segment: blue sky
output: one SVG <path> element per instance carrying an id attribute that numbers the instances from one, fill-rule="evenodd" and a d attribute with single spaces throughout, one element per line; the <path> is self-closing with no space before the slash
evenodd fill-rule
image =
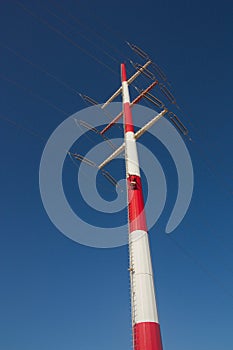
<path id="1" fill-rule="evenodd" d="M 1 280 L 0 297 L 0 348 L 5 350 L 74 349 L 86 350 L 131 349 L 131 330 L 127 247 L 104 250 L 86 247 L 73 242 L 60 233 L 50 221 L 41 202 L 38 180 L 40 159 L 46 141 L 54 129 L 67 117 L 86 106 L 72 89 L 85 93 L 102 103 L 119 85 L 119 62 L 132 55 L 124 40 L 134 43 L 143 48 L 166 72 L 179 105 L 182 107 L 181 118 L 189 128 L 194 143 L 187 143 L 194 165 L 195 185 L 192 203 L 186 217 L 177 229 L 169 237 L 164 231 L 175 196 L 176 181 L 173 169 L 163 149 L 158 149 L 157 157 L 166 169 L 169 193 L 164 212 L 150 233 L 152 256 L 164 350 L 215 350 L 232 348 L 233 267 L 232 260 L 232 176 L 232 105 L 230 97 L 232 77 L 232 31 L 230 2 L 202 1 L 150 1 L 145 4 L 133 1 L 110 3 L 106 1 L 91 2 L 81 1 L 1 1 L 0 22 L 0 88 L 1 198 L 0 271 Z M 76 170 L 67 162 L 67 192 L 75 206 L 74 174 Z M 94 59 L 90 55 L 107 64 L 108 68 Z M 54 15 L 61 17 L 65 23 L 60 21 Z M 31 63 L 26 62 L 20 55 L 28 59 Z M 64 35 L 73 39 L 68 42 Z M 69 12 L 76 18 L 68 17 Z M 54 5 L 61 4 L 63 9 Z"/>

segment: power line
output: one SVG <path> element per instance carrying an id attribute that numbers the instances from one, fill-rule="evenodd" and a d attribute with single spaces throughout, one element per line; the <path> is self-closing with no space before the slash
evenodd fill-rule
<path id="1" fill-rule="evenodd" d="M 232 291 L 228 290 L 228 289 L 217 276 L 206 267 L 205 264 L 204 264 L 187 249 L 182 245 L 176 239 L 170 235 L 167 235 L 168 239 L 186 256 L 191 260 L 192 260 L 195 265 L 199 267 L 202 272 L 211 279 L 213 283 L 224 291 L 224 293 L 233 299 L 233 295 Z"/>
<path id="2" fill-rule="evenodd" d="M 76 32 L 77 32 L 77 34 L 88 42 L 92 44 L 92 45 L 96 47 L 104 53 L 107 57 L 111 58 L 114 62 L 119 63 L 119 62 L 115 57 L 110 54 L 105 50 L 102 48 L 95 42 L 79 31 L 77 29 L 74 25 L 72 25 L 59 16 L 55 13 L 46 7 L 44 5 L 43 8 L 45 8 L 48 13 L 49 13 L 59 21 Z M 73 18 L 75 17 L 73 16 L 72 16 Z M 77 23 L 77 18 L 76 21 Z M 80 22 L 79 23 L 81 26 Z"/>
<path id="3" fill-rule="evenodd" d="M 65 40 L 91 58 L 101 65 L 103 66 L 114 74 L 117 74 L 112 68 L 96 57 L 87 50 L 79 45 L 75 41 L 58 29 L 52 25 L 46 20 L 37 15 L 32 11 L 28 9 L 25 5 L 20 2 L 16 0 L 14 0 L 15 3 L 27 13 L 31 16 L 36 19 L 40 22 L 42 23 Z"/>
<path id="4" fill-rule="evenodd" d="M 124 54 L 116 48 L 117 47 L 111 44 L 98 32 L 89 26 L 88 27 L 87 23 L 84 23 L 79 19 L 75 16 L 69 12 L 62 6 L 59 4 L 54 0 L 48 0 L 52 3 L 66 15 L 71 19 L 75 21 L 78 25 L 84 28 L 94 35 L 102 41 L 112 50 L 113 50 L 120 55 L 121 58 L 123 56 L 128 59 L 128 57 L 124 56 Z M 103 23 L 103 20 L 100 21 Z M 118 62 L 120 62 L 119 60 Z"/>
<path id="5" fill-rule="evenodd" d="M 68 115 L 68 113 L 59 107 L 52 103 L 48 100 L 36 93 L 30 88 L 24 86 L 18 82 L 5 76 L 4 74 L 0 74 L 0 78 L 14 85 L 24 91 L 25 91 L 35 97 L 41 101 L 45 103 L 51 107 L 65 115 Z"/>
<path id="6" fill-rule="evenodd" d="M 6 45 L 0 44 L 0 46 L 1 46 L 6 49 L 14 55 L 33 67 L 37 69 L 41 72 L 45 74 L 56 81 L 56 82 L 60 84 L 71 92 L 75 94 L 77 97 L 78 92 L 77 90 L 67 83 L 55 75 L 51 73 L 47 70 L 39 65 L 33 62 L 29 59 L 14 49 Z"/>
<path id="7" fill-rule="evenodd" d="M 25 132 L 38 139 L 40 139 L 41 143 L 43 140 L 43 143 L 47 141 L 48 140 L 36 131 L 30 128 L 26 127 L 22 124 L 18 122 L 17 122 L 11 118 L 5 116 L 1 114 L 0 115 L 0 119 L 17 128 L 24 131 Z"/>

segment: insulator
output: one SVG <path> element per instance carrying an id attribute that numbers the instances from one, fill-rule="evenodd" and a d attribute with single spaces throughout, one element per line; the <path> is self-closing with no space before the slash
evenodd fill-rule
<path id="1" fill-rule="evenodd" d="M 159 87 L 160 85 L 160 89 L 161 91 L 165 96 L 172 104 L 176 104 L 176 102 L 175 98 L 172 94 L 167 88 L 165 85 L 160 84 Z"/>
<path id="2" fill-rule="evenodd" d="M 156 72 L 160 77 L 163 81 L 167 81 L 167 78 L 165 74 L 162 70 L 157 64 L 153 63 L 152 62 L 152 67 L 154 68 Z"/>
<path id="3" fill-rule="evenodd" d="M 152 80 L 155 80 L 155 77 L 153 73 L 146 68 L 143 68 L 143 66 L 141 64 L 135 63 L 132 61 L 130 61 L 130 62 L 135 69 L 139 71 L 140 69 L 141 71 L 141 73 L 145 75 L 148 78 Z"/>
<path id="4" fill-rule="evenodd" d="M 141 89 L 135 85 L 134 84 L 134 88 L 140 95 L 142 93 L 143 89 Z"/>
<path id="5" fill-rule="evenodd" d="M 94 132 L 98 134 L 99 134 L 99 130 L 98 132 L 97 128 L 93 127 L 84 121 L 80 120 L 79 119 L 79 124 L 83 126 L 89 130 Z"/>
<path id="6" fill-rule="evenodd" d="M 130 44 L 128 41 L 127 43 L 134 52 L 144 59 L 149 60 L 149 55 L 146 53 L 141 49 L 137 46 L 133 44 Z"/>
<path id="7" fill-rule="evenodd" d="M 119 185 L 118 184 L 116 180 L 115 180 L 113 176 L 110 175 L 110 173 L 103 169 L 102 171 L 102 175 L 112 184 L 115 186 Z"/>
<path id="8" fill-rule="evenodd" d="M 144 96 L 148 101 L 149 101 L 155 105 L 157 107 L 161 109 L 165 108 L 164 107 L 164 106 L 163 102 L 159 100 L 159 99 L 149 92 Z"/>
<path id="9" fill-rule="evenodd" d="M 79 160 L 91 166 L 96 167 L 96 164 L 92 161 L 85 157 L 79 154 L 71 154 L 74 158 Z"/>
<path id="10" fill-rule="evenodd" d="M 99 103 L 93 99 L 86 95 L 80 94 L 80 95 L 84 100 L 93 105 L 98 105 Z"/>
<path id="11" fill-rule="evenodd" d="M 145 68 L 146 69 L 143 69 L 141 73 L 143 74 L 148 78 L 152 80 L 155 80 L 155 76 L 154 75 L 149 69 Z M 134 64 L 135 69 L 140 70 L 143 66 L 137 63 Z"/>
<path id="12" fill-rule="evenodd" d="M 188 130 L 176 115 L 172 112 L 171 111 L 168 115 L 169 117 L 172 122 L 182 134 L 186 136 L 187 135 L 189 131 Z"/>
<path id="13" fill-rule="evenodd" d="M 101 132 L 96 128 L 90 125 L 86 122 L 81 120 L 79 120 L 79 124 L 83 126 L 89 130 L 94 132 L 95 133 L 101 136 L 110 146 L 114 151 L 117 148 L 114 145 L 105 135 L 101 134 Z"/>

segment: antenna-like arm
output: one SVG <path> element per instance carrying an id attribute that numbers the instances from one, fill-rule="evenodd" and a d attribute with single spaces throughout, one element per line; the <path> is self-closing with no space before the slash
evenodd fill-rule
<path id="1" fill-rule="evenodd" d="M 140 137 L 148 130 L 161 118 L 166 114 L 168 110 L 166 109 L 165 109 L 160 113 L 158 114 L 151 120 L 140 129 L 140 130 L 135 133 L 135 138 L 136 140 Z M 111 161 L 124 151 L 125 147 L 125 143 L 123 143 L 119 148 L 115 150 L 112 154 L 99 165 L 98 168 L 101 169 Z"/>

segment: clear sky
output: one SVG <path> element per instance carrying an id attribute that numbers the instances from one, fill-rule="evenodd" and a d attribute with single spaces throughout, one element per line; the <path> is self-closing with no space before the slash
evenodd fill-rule
<path id="1" fill-rule="evenodd" d="M 232 103 L 230 96 L 232 85 L 232 46 L 231 1 L 149 1 L 145 3 L 137 1 L 46 1 L 0 1 L 0 126 L 1 174 L 0 295 L 0 350 L 89 350 L 132 349 L 127 246 L 111 249 L 95 249 L 80 245 L 70 240 L 57 230 L 46 214 L 40 197 L 38 177 L 41 155 L 47 139 L 55 128 L 66 118 L 86 106 L 74 91 L 82 91 L 102 103 L 119 85 L 119 62 L 127 60 L 131 53 L 124 40 L 134 43 L 144 49 L 166 72 L 179 105 L 183 108 L 179 115 L 189 128 L 193 143 L 187 142 L 194 166 L 195 185 L 192 203 L 186 217 L 177 229 L 170 235 L 163 233 L 175 199 L 176 183 L 174 170 L 161 149 L 157 156 L 165 168 L 168 184 L 168 197 L 162 216 L 150 232 L 151 248 L 164 350 L 229 350 L 233 348 L 232 321 L 233 301 L 232 226 L 232 180 L 233 176 L 232 157 Z M 68 159 L 65 169 L 68 173 L 66 187 L 72 204 L 80 200 L 75 191 L 75 169 Z"/>

